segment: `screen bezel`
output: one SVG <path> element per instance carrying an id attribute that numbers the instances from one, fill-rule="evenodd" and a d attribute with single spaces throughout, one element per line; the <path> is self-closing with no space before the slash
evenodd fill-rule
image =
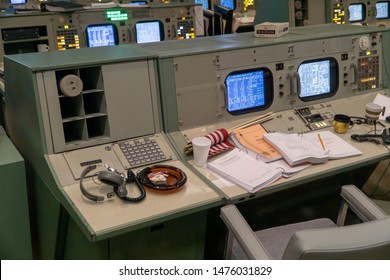
<path id="1" fill-rule="evenodd" d="M 160 37 L 160 43 L 162 40 L 163 42 L 165 38 L 164 33 L 164 27 L 163 23 L 159 20 L 142 20 L 144 21 L 139 21 L 134 24 L 135 36 L 136 41 L 137 45 L 139 43 L 141 44 L 146 43 L 151 43 L 153 42 L 138 42 L 137 29 L 137 25 L 141 24 L 150 23 L 155 23 L 157 22 L 159 26 Z M 159 41 L 152 41 L 155 42 L 159 42 Z"/>
<path id="2" fill-rule="evenodd" d="M 299 99 L 306 102 L 321 99 L 328 98 L 333 96 L 337 93 L 339 85 L 339 71 L 337 59 L 333 57 L 328 57 L 326 58 L 325 58 L 309 60 L 302 61 L 299 65 L 297 69 L 297 73 L 298 73 L 300 66 L 304 64 L 319 62 L 324 61 L 329 61 L 329 68 L 330 74 L 329 78 L 330 88 L 329 92 L 327 92 L 310 96 L 306 96 L 304 97 L 300 96 L 300 88 L 298 94 Z M 301 88 L 302 83 L 300 79 L 299 83 Z"/>
<path id="3" fill-rule="evenodd" d="M 94 24 L 88 25 L 85 29 L 87 45 L 87 47 L 91 47 L 90 45 L 90 41 L 88 29 L 90 28 L 106 26 L 108 27 L 108 26 L 112 27 L 114 35 L 114 45 L 118 45 L 119 43 L 119 37 L 118 30 L 115 24 L 109 23 L 103 23 L 101 24 Z M 94 47 L 105 47 L 103 46 L 91 46 Z M 114 46 L 112 45 L 106 45 L 109 46 Z"/>
<path id="4" fill-rule="evenodd" d="M 378 17 L 376 13 L 375 17 L 377 19 L 381 19 L 379 20 L 385 19 L 389 19 L 390 17 L 390 1 L 379 1 L 374 5 L 381 4 L 387 4 L 387 16 L 385 17 Z M 377 7 L 376 10 L 377 12 Z"/>
<path id="5" fill-rule="evenodd" d="M 348 20 L 350 22 L 361 22 L 365 20 L 366 18 L 366 7 L 365 3 L 351 3 L 348 7 L 348 11 L 349 15 Z M 353 6 L 361 6 L 362 8 L 362 19 L 355 20 L 351 20 L 350 7 Z"/>
<path id="6" fill-rule="evenodd" d="M 225 95 L 226 109 L 229 114 L 234 115 L 239 115 L 265 110 L 271 106 L 273 101 L 274 95 L 273 75 L 271 70 L 265 67 L 261 67 L 259 68 L 245 69 L 231 72 L 227 74 L 224 81 L 225 91 Z M 229 76 L 243 74 L 252 72 L 256 72 L 258 71 L 263 71 L 264 79 L 264 105 L 257 106 L 233 111 L 229 111 L 228 106 L 228 88 L 226 83 Z"/>

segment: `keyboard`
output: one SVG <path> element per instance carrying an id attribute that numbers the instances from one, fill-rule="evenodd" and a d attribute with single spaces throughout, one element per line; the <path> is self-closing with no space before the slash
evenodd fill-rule
<path id="1" fill-rule="evenodd" d="M 170 159 L 166 156 L 157 142 L 153 137 L 144 137 L 136 139 L 123 141 L 118 143 L 118 145 L 126 158 L 131 167 L 139 166 L 141 165 L 150 164 L 163 161 Z"/>

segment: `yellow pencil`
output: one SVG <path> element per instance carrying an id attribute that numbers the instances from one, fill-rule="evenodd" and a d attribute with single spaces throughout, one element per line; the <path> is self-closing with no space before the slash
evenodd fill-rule
<path id="1" fill-rule="evenodd" d="M 323 150 L 325 150 L 325 146 L 323 141 L 320 135 L 321 134 L 318 134 L 318 138 L 321 144 Z"/>

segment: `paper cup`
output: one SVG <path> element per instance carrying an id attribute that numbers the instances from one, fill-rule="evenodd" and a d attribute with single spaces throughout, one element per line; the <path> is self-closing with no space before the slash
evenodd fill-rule
<path id="1" fill-rule="evenodd" d="M 193 137 L 192 141 L 194 159 L 194 163 L 196 166 L 200 166 L 202 167 L 206 166 L 207 162 L 208 155 L 211 144 L 211 140 L 205 137 L 195 137 L 194 139 Z"/>

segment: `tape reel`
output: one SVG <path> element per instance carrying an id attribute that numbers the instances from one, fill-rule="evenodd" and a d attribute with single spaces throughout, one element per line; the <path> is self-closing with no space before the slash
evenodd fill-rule
<path id="1" fill-rule="evenodd" d="M 71 97 L 75 97 L 82 93 L 83 87 L 83 82 L 78 76 L 71 74 L 65 76 L 60 80 L 59 85 L 61 92 L 66 96 Z"/>

